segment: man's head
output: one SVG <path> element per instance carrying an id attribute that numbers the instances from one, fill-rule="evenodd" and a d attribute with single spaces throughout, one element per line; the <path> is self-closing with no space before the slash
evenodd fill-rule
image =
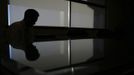
<path id="1" fill-rule="evenodd" d="M 26 24 L 26 25 L 31 26 L 33 26 L 36 22 L 39 16 L 39 14 L 36 10 L 32 9 L 28 9 L 25 11 L 24 18 L 25 19 L 23 19 Z"/>

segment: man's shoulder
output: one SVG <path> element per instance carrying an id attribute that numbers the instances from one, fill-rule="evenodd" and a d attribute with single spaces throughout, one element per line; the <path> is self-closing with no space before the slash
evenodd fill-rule
<path id="1" fill-rule="evenodd" d="M 25 23 L 22 21 L 18 21 L 11 24 L 12 25 L 21 25 Z"/>
<path id="2" fill-rule="evenodd" d="M 9 28 L 13 29 L 16 28 L 23 28 L 25 26 L 23 21 L 19 21 L 12 23 Z"/>

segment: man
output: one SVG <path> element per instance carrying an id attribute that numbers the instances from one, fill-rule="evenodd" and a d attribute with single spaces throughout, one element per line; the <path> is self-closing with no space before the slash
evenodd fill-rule
<path id="1" fill-rule="evenodd" d="M 39 16 L 39 14 L 36 10 L 32 9 L 29 9 L 25 11 L 24 18 L 22 21 L 19 21 L 12 24 L 11 25 L 9 28 L 10 38 L 10 42 L 11 46 L 17 49 L 19 49 L 24 50 L 26 57 L 28 60 L 33 61 L 39 58 L 40 55 L 39 55 L 38 51 L 34 45 L 32 44 L 33 42 L 33 36 L 32 29 L 36 22 Z"/>

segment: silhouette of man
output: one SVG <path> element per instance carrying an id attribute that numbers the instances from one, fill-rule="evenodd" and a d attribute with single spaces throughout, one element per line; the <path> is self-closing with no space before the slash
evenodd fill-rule
<path id="1" fill-rule="evenodd" d="M 25 12 L 24 17 L 25 18 L 21 21 L 16 22 L 10 25 L 12 26 L 9 27 L 10 39 L 10 43 L 13 48 L 24 50 L 26 58 L 28 59 L 26 60 L 33 61 L 39 58 L 40 54 L 38 52 L 37 48 L 32 44 L 33 42 L 33 36 L 32 29 L 36 22 L 39 16 L 39 14 L 36 10 L 32 9 L 27 9 Z"/>

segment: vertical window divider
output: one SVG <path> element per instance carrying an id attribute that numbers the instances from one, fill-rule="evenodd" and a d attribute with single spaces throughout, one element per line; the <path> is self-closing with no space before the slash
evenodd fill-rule
<path id="1" fill-rule="evenodd" d="M 71 28 L 71 1 L 68 1 L 68 28 Z M 68 65 L 71 65 L 71 40 L 69 38 L 68 43 Z"/>

